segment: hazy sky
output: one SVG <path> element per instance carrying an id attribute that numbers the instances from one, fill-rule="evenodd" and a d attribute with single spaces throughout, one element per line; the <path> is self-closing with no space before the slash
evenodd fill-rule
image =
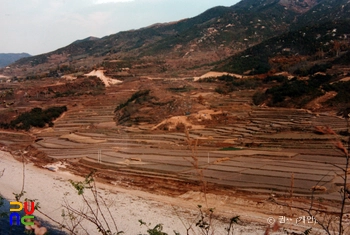
<path id="1" fill-rule="evenodd" d="M 82 39 L 91 36 L 102 37 L 122 31 L 144 27 L 156 23 L 161 23 L 179 20 L 185 18 L 193 17 L 214 6 L 232 6 L 240 0 L 0 0 L 0 53 L 16 53 L 25 52 L 35 55 L 51 51 L 67 45 L 78 39 Z"/>

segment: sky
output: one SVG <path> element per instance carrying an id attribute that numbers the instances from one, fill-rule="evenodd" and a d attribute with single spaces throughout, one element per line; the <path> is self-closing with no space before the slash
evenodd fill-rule
<path id="1" fill-rule="evenodd" d="M 151 25 L 155 23 L 162 23 L 175 21 L 196 16 L 209 9 L 215 6 L 232 6 L 240 0 L 0 0 L 0 53 L 19 53 L 26 52 L 33 55 L 49 52 L 68 45 L 76 40 L 86 38 L 90 36 L 102 37 L 122 31 L 137 29 Z"/>

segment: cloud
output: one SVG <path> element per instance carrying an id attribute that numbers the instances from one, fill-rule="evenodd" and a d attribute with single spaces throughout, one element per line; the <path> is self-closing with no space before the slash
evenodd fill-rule
<path id="1" fill-rule="evenodd" d="M 94 0 L 94 3 L 97 4 L 113 3 L 126 2 L 131 2 L 135 0 Z"/>

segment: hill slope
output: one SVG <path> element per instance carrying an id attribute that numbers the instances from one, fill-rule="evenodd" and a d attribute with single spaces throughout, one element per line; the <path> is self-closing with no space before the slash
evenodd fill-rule
<path id="1" fill-rule="evenodd" d="M 272 69 L 279 71 L 287 70 L 293 72 L 301 67 L 305 67 L 307 62 L 314 62 L 326 59 L 329 63 L 336 59 L 341 55 L 348 52 L 350 48 L 350 44 L 347 35 L 350 35 L 350 20 L 334 21 L 328 22 L 318 25 L 304 27 L 298 30 L 289 32 L 265 41 L 229 58 L 215 68 L 218 71 L 224 71 L 236 73 L 247 73 L 256 74 L 265 73 Z"/>
<path id="2" fill-rule="evenodd" d="M 320 24 L 331 21 L 336 21 L 350 19 L 350 2 L 347 0 L 318 0 L 319 3 L 314 6 L 311 10 L 300 16 L 292 26 L 292 30 L 298 29 L 298 28 L 316 24 Z"/>

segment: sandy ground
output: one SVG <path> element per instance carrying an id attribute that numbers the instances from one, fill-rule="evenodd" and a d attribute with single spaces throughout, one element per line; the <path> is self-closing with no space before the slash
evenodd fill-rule
<path id="1" fill-rule="evenodd" d="M 209 72 L 199 77 L 194 77 L 194 81 L 196 81 L 207 78 L 216 77 L 220 77 L 225 75 L 229 75 L 240 79 L 244 77 L 241 75 L 231 73 L 223 72 Z"/>
<path id="2" fill-rule="evenodd" d="M 205 120 L 211 120 L 212 118 L 211 114 L 212 115 L 222 114 L 222 111 L 206 110 L 201 110 L 196 113 L 192 114 L 189 116 L 175 116 L 164 120 L 152 128 L 152 130 L 154 130 L 158 128 L 162 125 L 167 125 L 169 130 L 175 130 L 177 125 L 177 124 L 181 123 L 185 125 L 187 127 L 191 127 L 191 129 L 203 129 L 206 127 L 203 125 L 196 125 L 190 122 L 188 118 L 188 117 L 192 117 L 198 121 Z"/>
<path id="3" fill-rule="evenodd" d="M 60 78 L 62 78 L 67 80 L 68 81 L 76 80 L 77 78 L 77 77 L 70 75 L 65 75 Z"/>
<path id="4" fill-rule="evenodd" d="M 173 130 L 176 129 L 176 126 L 181 123 L 185 125 L 186 127 L 190 127 L 193 129 L 202 129 L 206 126 L 200 125 L 194 125 L 187 120 L 187 116 L 175 116 L 164 120 L 163 121 L 152 128 L 154 130 L 158 128 L 162 125 L 167 125 L 169 130 Z"/>
<path id="5" fill-rule="evenodd" d="M 77 134 L 72 133 L 70 134 L 63 135 L 59 138 L 64 139 L 66 139 L 73 142 L 79 143 L 92 144 L 96 144 L 106 142 L 106 140 L 100 139 L 94 139 L 90 137 L 77 135 Z"/>
<path id="6" fill-rule="evenodd" d="M 200 204 L 201 198 L 200 194 L 195 192 L 189 192 L 176 199 L 170 197 L 147 193 L 142 191 L 131 190 L 112 185 L 98 184 L 100 194 L 104 199 L 117 223 L 118 229 L 123 231 L 127 234 L 146 234 L 147 228 L 139 226 L 138 220 L 142 220 L 154 226 L 159 223 L 164 224 L 164 231 L 172 235 L 174 230 L 178 231 L 182 234 L 186 234 L 184 226 L 195 221 L 198 214 L 196 209 L 196 205 Z M 40 202 L 41 210 L 56 220 L 61 221 L 62 206 L 65 198 L 76 208 L 83 208 L 82 199 L 74 190 L 68 181 L 70 179 L 77 181 L 82 179 L 67 172 L 60 168 L 56 173 L 45 169 L 38 168 L 29 163 L 25 165 L 25 198 L 36 199 Z M 11 202 L 14 198 L 13 193 L 19 193 L 22 187 L 23 173 L 23 164 L 15 160 L 12 155 L 4 151 L 0 151 L 0 168 L 5 170 L 3 175 L 0 179 L 0 194 Z M 233 234 L 245 234 L 247 235 L 264 234 L 264 226 L 249 224 L 249 226 L 235 225 Z M 214 221 L 216 235 L 225 234 L 225 225 L 218 221 Z M 98 234 L 95 227 L 85 222 L 83 226 L 91 234 Z M 36 211 L 34 215 L 46 220 L 46 219 Z M 209 200 L 212 196 L 214 200 L 219 201 L 214 195 L 208 195 Z M 192 234 L 200 234 L 195 230 Z M 79 234 L 86 234 L 86 232 L 82 232 Z"/>
<path id="7" fill-rule="evenodd" d="M 347 82 L 345 81 L 350 81 L 350 77 L 346 77 L 342 79 L 339 81 Z"/>
<path id="8" fill-rule="evenodd" d="M 101 79 L 101 80 L 105 85 L 105 87 L 110 87 L 112 85 L 122 83 L 122 81 L 105 76 L 103 70 L 93 70 L 93 71 L 87 74 L 84 75 L 87 76 L 96 76 Z"/>
<path id="9" fill-rule="evenodd" d="M 10 77 L 3 75 L 0 74 L 0 78 L 5 78 L 5 79 Z"/>

